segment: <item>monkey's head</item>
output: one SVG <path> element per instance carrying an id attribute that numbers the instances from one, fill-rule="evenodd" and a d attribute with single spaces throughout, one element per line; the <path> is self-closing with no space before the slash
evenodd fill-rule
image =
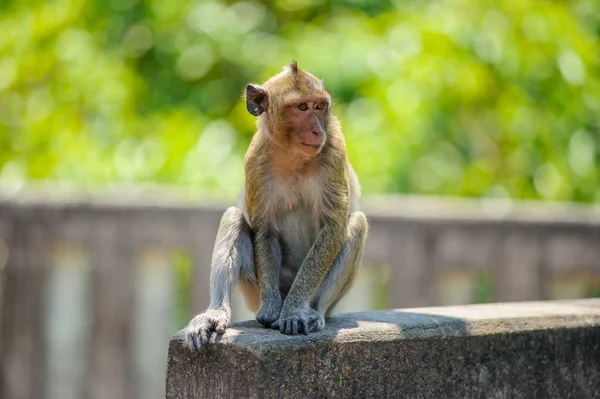
<path id="1" fill-rule="evenodd" d="M 276 143 L 293 150 L 294 152 L 308 156 L 314 156 L 318 154 L 325 144 L 327 137 L 327 128 L 331 115 L 330 109 L 331 103 L 331 97 L 325 88 L 321 80 L 309 73 L 298 68 L 297 63 L 293 60 L 282 72 L 266 81 L 262 86 L 253 84 L 249 84 L 246 89 L 246 107 L 252 115 L 261 117 L 268 128 L 270 138 Z"/>

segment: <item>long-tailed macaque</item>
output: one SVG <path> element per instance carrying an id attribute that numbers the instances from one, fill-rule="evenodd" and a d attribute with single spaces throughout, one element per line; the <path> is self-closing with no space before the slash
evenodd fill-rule
<path id="1" fill-rule="evenodd" d="M 186 328 L 186 341 L 190 348 L 197 350 L 208 343 L 212 332 L 223 333 L 231 320 L 230 296 L 233 286 L 238 283 L 259 324 L 293 335 L 319 331 L 325 327 L 325 317 L 348 290 L 361 262 L 368 228 L 366 217 L 359 209 L 360 190 L 357 178 L 349 162 L 339 121 L 331 112 L 332 100 L 321 81 L 292 62 L 280 73 L 266 81 L 262 86 L 249 84 L 245 94 L 247 110 L 257 118 L 257 129 L 245 158 L 245 182 L 239 206 L 227 209 L 221 220 L 212 257 L 210 285 L 210 304 L 207 310 L 193 318 Z"/>

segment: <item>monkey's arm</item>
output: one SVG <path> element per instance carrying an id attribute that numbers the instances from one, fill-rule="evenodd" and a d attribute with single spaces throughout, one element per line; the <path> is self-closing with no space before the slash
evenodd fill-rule
<path id="1" fill-rule="evenodd" d="M 266 228 L 262 228 L 257 231 L 254 239 L 255 261 L 256 270 L 260 293 L 260 306 L 257 315 L 257 321 L 265 327 L 270 327 L 274 321 L 278 319 L 283 303 L 279 289 L 279 272 L 281 265 L 281 249 L 275 237 Z"/>
<path id="2" fill-rule="evenodd" d="M 271 232 L 268 217 L 264 212 L 265 195 L 264 184 L 260 175 L 255 172 L 261 169 L 256 165 L 250 164 L 247 168 L 245 191 L 246 208 L 253 233 L 254 259 L 260 297 L 260 305 L 257 314 L 257 321 L 265 327 L 270 327 L 274 321 L 278 319 L 283 303 L 279 289 L 279 273 L 282 258 L 280 246 L 276 238 Z M 251 162 L 257 158 L 249 158 Z"/>
<path id="3" fill-rule="evenodd" d="M 282 314 L 298 308 L 308 307 L 311 299 L 316 293 L 325 276 L 346 242 L 346 225 L 331 224 L 324 226 L 307 255 L 300 268 L 288 295 L 284 303 Z"/>

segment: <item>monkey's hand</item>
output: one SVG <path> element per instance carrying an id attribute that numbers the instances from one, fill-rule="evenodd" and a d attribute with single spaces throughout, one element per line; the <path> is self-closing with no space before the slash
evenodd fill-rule
<path id="1" fill-rule="evenodd" d="M 213 331 L 218 334 L 223 334 L 230 322 L 231 318 L 230 312 L 222 308 L 218 308 L 216 309 L 209 309 L 204 312 L 199 314 L 192 319 L 184 331 L 187 346 L 192 350 L 199 350 L 208 344 L 210 339 L 210 335 Z"/>
<path id="2" fill-rule="evenodd" d="M 322 330 L 326 324 L 323 317 L 314 309 L 307 307 L 298 308 L 289 310 L 283 309 L 278 320 L 272 324 L 272 329 L 279 329 L 281 333 L 289 335 L 305 334 L 306 335 L 310 332 L 314 332 Z"/>
<path id="3" fill-rule="evenodd" d="M 256 318 L 258 322 L 262 325 L 267 328 L 271 327 L 272 323 L 279 318 L 280 314 L 283 304 L 283 302 L 279 293 L 262 299 Z"/>

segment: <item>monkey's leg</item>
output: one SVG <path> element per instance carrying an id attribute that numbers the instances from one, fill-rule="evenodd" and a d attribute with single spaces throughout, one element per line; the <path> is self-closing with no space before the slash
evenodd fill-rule
<path id="1" fill-rule="evenodd" d="M 218 334 L 223 334 L 231 319 L 231 307 L 230 302 L 232 289 L 237 281 L 256 284 L 256 278 L 254 267 L 253 248 L 251 238 L 251 230 L 240 209 L 235 207 L 231 207 L 226 210 L 221 220 L 212 256 L 210 280 L 210 305 L 206 311 L 195 316 L 185 329 L 186 342 L 189 347 L 196 350 L 208 343 L 210 334 L 213 330 Z"/>
<path id="2" fill-rule="evenodd" d="M 351 286 L 359 266 L 362 261 L 364 246 L 366 241 L 368 226 L 365 214 L 359 211 L 355 211 L 349 216 L 348 233 L 348 240 L 321 284 L 317 293 L 311 302 L 311 308 L 317 311 L 310 315 L 308 323 L 310 332 L 321 330 L 325 324 L 324 319 L 325 315 L 329 314 L 337 303 L 347 292 Z"/>

